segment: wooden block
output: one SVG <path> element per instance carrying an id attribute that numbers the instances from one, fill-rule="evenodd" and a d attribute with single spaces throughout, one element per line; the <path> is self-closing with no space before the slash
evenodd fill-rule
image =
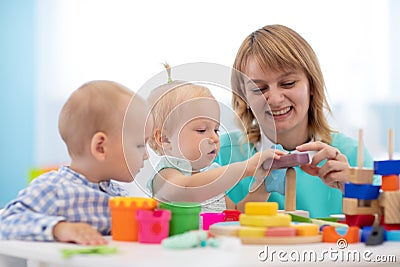
<path id="1" fill-rule="evenodd" d="M 301 244 L 314 243 L 318 243 L 322 241 L 322 235 L 318 235 L 314 236 L 301 236 L 279 237 L 275 237 L 253 238 L 241 238 L 242 244 Z"/>
<path id="2" fill-rule="evenodd" d="M 373 182 L 374 169 L 367 169 L 361 168 L 363 169 L 354 168 L 350 168 L 349 177 L 348 183 L 349 182 L 355 184 L 372 184 Z"/>
<path id="3" fill-rule="evenodd" d="M 382 208 L 383 206 L 384 222 L 386 224 L 400 224 L 400 191 L 385 191 L 380 194 L 379 200 L 379 204 Z"/>
<path id="4" fill-rule="evenodd" d="M 266 229 L 265 235 L 266 237 L 281 236 L 295 236 L 297 235 L 297 231 L 296 228 L 292 227 L 270 227 Z"/>
<path id="5" fill-rule="evenodd" d="M 263 227 L 284 226 L 289 226 L 291 222 L 291 218 L 290 215 L 284 214 L 279 214 L 279 213 L 276 215 L 267 216 L 265 215 L 251 215 L 241 214 L 239 218 L 240 224 L 242 226 L 253 226 Z"/>
<path id="6" fill-rule="evenodd" d="M 250 215 L 276 215 L 278 212 L 278 203 L 276 202 L 247 202 L 245 205 L 245 214 Z"/>
<path id="7" fill-rule="evenodd" d="M 232 236 L 236 237 L 240 235 L 239 234 L 240 225 L 238 221 L 234 221 L 236 222 L 222 222 L 211 225 L 209 229 L 209 232 L 215 236 Z"/>
<path id="8" fill-rule="evenodd" d="M 400 230 L 393 230 L 391 231 L 387 231 L 386 234 L 386 240 L 389 241 L 400 241 Z"/>
<path id="9" fill-rule="evenodd" d="M 297 236 L 312 236 L 319 235 L 319 226 L 314 224 L 308 223 L 298 223 L 300 224 L 295 224 L 291 226 L 297 230 Z"/>
<path id="10" fill-rule="evenodd" d="M 383 161 L 374 161 L 374 168 L 375 172 L 373 173 L 380 175 L 392 175 L 394 174 L 399 175 L 400 173 L 400 160 L 385 160 Z"/>
<path id="11" fill-rule="evenodd" d="M 323 242 L 335 243 L 340 239 L 345 239 L 349 244 L 352 243 L 356 243 L 360 242 L 360 233 L 359 235 L 360 230 L 359 227 L 355 226 L 349 227 L 345 235 L 340 235 L 336 232 L 336 228 L 332 226 L 327 226 L 322 229 L 322 238 Z"/>
<path id="12" fill-rule="evenodd" d="M 383 175 L 382 178 L 382 182 L 381 189 L 384 191 L 398 191 L 400 188 L 400 186 L 399 175 Z"/>
<path id="13" fill-rule="evenodd" d="M 285 210 L 288 211 L 295 211 L 296 209 L 296 173 L 294 169 L 292 168 L 288 168 L 286 172 L 285 192 Z"/>
<path id="14" fill-rule="evenodd" d="M 373 225 L 375 219 L 375 215 L 365 214 L 363 215 L 345 215 L 346 217 L 346 224 L 348 224 L 350 226 L 357 226 L 361 228 L 366 227 L 364 226 L 369 226 Z"/>
<path id="15" fill-rule="evenodd" d="M 309 215 L 309 212 L 304 210 L 287 211 L 285 210 L 278 210 L 278 213 L 289 214 L 291 214 L 307 218 L 311 217 Z"/>
<path id="16" fill-rule="evenodd" d="M 265 237 L 267 227 L 257 227 L 241 226 L 239 229 L 239 237 L 242 238 L 260 238 Z"/>
<path id="17" fill-rule="evenodd" d="M 361 200 L 353 198 L 343 198 L 343 205 L 342 210 L 344 214 L 351 215 L 372 214 L 378 213 L 379 211 L 379 207 L 378 200 Z"/>
<path id="18" fill-rule="evenodd" d="M 361 184 L 345 183 L 344 186 L 344 197 L 349 198 L 355 198 L 359 199 L 368 200 L 378 199 L 379 195 L 380 186 L 376 186 L 369 184 Z"/>
<path id="19" fill-rule="evenodd" d="M 308 153 L 292 153 L 294 154 L 289 154 L 282 156 L 281 156 L 279 160 L 268 160 L 263 163 L 263 168 L 266 169 L 280 169 L 293 167 L 306 164 L 310 162 L 310 158 Z"/>

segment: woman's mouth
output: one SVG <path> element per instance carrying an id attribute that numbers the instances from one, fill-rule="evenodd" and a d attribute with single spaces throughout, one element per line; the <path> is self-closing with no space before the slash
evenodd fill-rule
<path id="1" fill-rule="evenodd" d="M 288 106 L 290 107 L 286 107 L 282 109 L 276 110 L 270 110 L 272 111 L 268 110 L 267 113 L 267 114 L 271 116 L 276 117 L 282 116 L 288 114 L 293 108 L 293 106 Z"/>

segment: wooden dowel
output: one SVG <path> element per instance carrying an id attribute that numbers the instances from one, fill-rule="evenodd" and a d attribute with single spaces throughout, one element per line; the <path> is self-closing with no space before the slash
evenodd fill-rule
<path id="1" fill-rule="evenodd" d="M 392 160 L 393 158 L 394 143 L 393 134 L 393 129 L 391 128 L 389 129 L 388 142 L 388 148 L 389 160 Z"/>
<path id="2" fill-rule="evenodd" d="M 294 169 L 295 168 L 288 168 L 286 172 L 285 192 L 285 211 L 295 211 L 296 209 L 296 173 Z"/>

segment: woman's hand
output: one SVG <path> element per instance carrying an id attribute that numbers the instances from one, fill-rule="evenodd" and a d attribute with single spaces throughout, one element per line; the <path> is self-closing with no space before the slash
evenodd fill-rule
<path id="1" fill-rule="evenodd" d="M 350 167 L 346 156 L 340 153 L 338 149 L 322 142 L 318 141 L 314 142 L 310 142 L 296 147 L 297 150 L 302 152 L 307 151 L 316 151 L 316 152 L 312 159 L 311 163 L 300 166 L 301 169 L 307 173 L 314 176 L 319 176 L 324 183 L 331 187 L 339 189 L 343 191 L 344 187 L 344 183 L 349 180 L 349 169 Z M 328 160 L 323 164 L 324 165 L 320 167 L 316 166 L 325 159 Z"/>

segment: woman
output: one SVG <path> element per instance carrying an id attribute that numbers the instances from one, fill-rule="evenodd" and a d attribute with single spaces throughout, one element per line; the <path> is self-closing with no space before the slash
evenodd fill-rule
<path id="1" fill-rule="evenodd" d="M 250 34 L 243 42 L 236 56 L 232 78 L 232 88 L 233 92 L 232 105 L 244 127 L 244 132 L 230 133 L 221 137 L 220 154 L 216 161 L 222 165 L 246 159 L 257 151 L 264 149 L 268 141 L 279 144 L 287 151 L 315 151 L 311 163 L 296 168 L 297 182 L 297 209 L 310 211 L 310 217 L 324 217 L 341 212 L 343 186 L 349 176 L 349 166 L 357 166 L 357 141 L 331 129 L 324 114 L 325 111 L 331 112 L 325 96 L 325 84 L 318 60 L 310 45 L 297 33 L 290 28 L 280 25 L 269 25 Z M 283 210 L 284 196 L 276 192 L 272 192 L 268 199 L 265 184 L 250 194 L 249 189 L 253 178 L 247 177 L 226 193 L 231 201 L 227 202 L 228 207 L 243 210 L 244 203 L 248 201 L 274 201 L 279 203 L 279 208 Z M 373 162 L 371 157 L 364 148 L 364 167 L 371 167 Z"/>

